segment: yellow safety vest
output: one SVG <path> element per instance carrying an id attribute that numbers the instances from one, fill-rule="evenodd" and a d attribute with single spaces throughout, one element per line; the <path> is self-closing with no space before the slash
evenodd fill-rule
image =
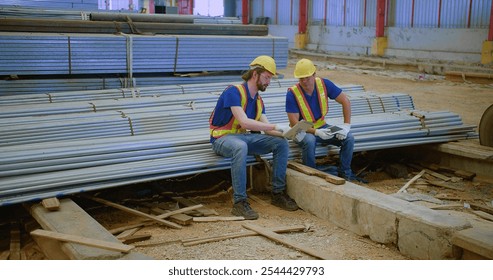
<path id="1" fill-rule="evenodd" d="M 241 128 L 241 126 L 233 115 L 230 120 L 226 125 L 222 126 L 213 126 L 212 122 L 214 114 L 214 110 L 209 118 L 210 130 L 210 135 L 215 138 L 219 138 L 227 134 L 236 133 L 243 133 L 247 131 Z M 241 106 L 246 113 L 247 101 L 247 95 L 246 90 L 243 84 L 235 86 L 239 90 L 241 98 Z M 262 114 L 263 102 L 259 94 L 256 101 L 257 104 L 255 120 L 259 120 Z"/>
<path id="2" fill-rule="evenodd" d="M 319 103 L 321 111 L 321 116 L 319 119 L 315 120 L 313 113 L 305 97 L 301 88 L 300 84 L 298 83 L 294 86 L 290 88 L 294 95 L 300 109 L 301 114 L 303 119 L 310 122 L 314 123 L 314 128 L 316 129 L 326 124 L 325 120 L 325 116 L 328 112 L 328 102 L 327 91 L 324 83 L 322 79 L 318 77 L 315 78 L 316 88 L 316 92 L 319 96 Z"/>

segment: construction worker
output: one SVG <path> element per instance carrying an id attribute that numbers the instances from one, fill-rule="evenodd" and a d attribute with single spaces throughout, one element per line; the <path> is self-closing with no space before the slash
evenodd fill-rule
<path id="1" fill-rule="evenodd" d="M 246 219 L 257 219 L 258 215 L 250 206 L 247 200 L 246 186 L 247 182 L 247 172 L 246 167 L 247 155 L 259 155 L 273 153 L 272 174 L 272 204 L 289 211 L 293 211 L 298 209 L 297 203 L 286 194 L 286 172 L 289 149 L 288 142 L 281 134 L 290 128 L 286 125 L 270 124 L 265 114 L 265 108 L 259 93 L 265 91 L 276 72 L 276 63 L 272 57 L 263 55 L 254 59 L 250 64 L 250 69 L 241 77 L 245 82 L 241 84 L 227 87 L 220 96 L 209 120 L 212 148 L 215 153 L 222 156 L 231 158 L 231 172 L 233 192 L 233 204 L 232 215 L 242 216 Z"/>
<path id="2" fill-rule="evenodd" d="M 308 59 L 302 59 L 297 62 L 294 72 L 294 77 L 300 81 L 287 90 L 286 99 L 286 111 L 291 126 L 293 126 L 301 120 L 305 120 L 313 123 L 313 128 L 308 129 L 305 137 L 301 141 L 293 140 L 299 145 L 302 150 L 302 163 L 310 167 L 317 168 L 315 158 L 316 143 L 321 143 L 340 147 L 339 159 L 340 161 L 337 169 L 328 172 L 332 174 L 337 175 L 350 181 L 367 182 L 363 179 L 359 178 L 353 174 L 351 166 L 354 144 L 354 137 L 350 131 L 351 127 L 351 106 L 350 101 L 340 88 L 328 79 L 316 77 L 316 68 L 312 61 Z M 343 124 L 338 125 L 340 131 L 332 131 L 326 121 L 325 117 L 329 110 L 329 106 L 328 102 L 329 98 L 334 100 L 342 105 L 343 119 Z"/>

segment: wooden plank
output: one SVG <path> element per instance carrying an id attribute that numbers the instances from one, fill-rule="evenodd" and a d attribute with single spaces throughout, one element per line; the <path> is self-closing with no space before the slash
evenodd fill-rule
<path id="1" fill-rule="evenodd" d="M 398 193 L 405 192 L 406 192 L 406 189 L 422 176 L 425 172 L 424 168 L 421 172 L 416 175 L 410 180 L 402 187 L 398 191 Z"/>
<path id="2" fill-rule="evenodd" d="M 178 224 L 183 225 L 188 225 L 192 224 L 193 220 L 193 217 L 185 214 L 183 213 L 176 213 L 178 214 L 174 214 L 168 217 L 170 220 Z M 165 210 L 158 207 L 155 207 L 151 209 L 151 211 L 153 214 L 160 215 L 171 212 L 170 210 Z"/>
<path id="3" fill-rule="evenodd" d="M 464 170 L 456 170 L 454 173 L 455 176 L 468 180 L 472 180 L 476 175 L 476 174 L 477 173 Z"/>
<path id="4" fill-rule="evenodd" d="M 171 211 L 158 215 L 155 217 L 162 219 L 172 216 L 176 214 L 184 213 L 190 211 L 200 209 L 204 207 L 202 204 L 196 204 L 198 205 L 194 205 Z"/>
<path id="5" fill-rule="evenodd" d="M 9 259 L 12 260 L 19 260 L 21 259 L 20 248 L 21 248 L 20 241 L 20 231 L 17 224 L 14 224 L 13 227 L 10 232 L 10 254 Z"/>
<path id="6" fill-rule="evenodd" d="M 185 214 L 183 213 L 178 213 L 180 214 L 176 214 L 169 217 L 170 220 L 181 225 L 188 225 L 192 224 L 193 220 L 193 217 Z"/>
<path id="7" fill-rule="evenodd" d="M 124 244 L 129 244 L 142 241 L 148 240 L 153 236 L 150 234 L 138 234 L 140 235 L 135 235 L 129 236 L 121 240 Z"/>
<path id="8" fill-rule="evenodd" d="M 155 223 L 156 222 L 143 222 L 135 224 L 120 227 L 109 230 L 107 231 L 109 232 L 114 235 L 114 234 L 118 234 L 127 230 L 138 228 L 151 225 Z"/>
<path id="9" fill-rule="evenodd" d="M 133 235 L 138 231 L 142 228 L 141 227 L 137 227 L 135 228 L 129 229 L 122 232 L 115 237 L 119 239 L 120 240 L 122 240 Z"/>
<path id="10" fill-rule="evenodd" d="M 172 199 L 183 205 L 187 207 L 193 207 L 197 205 L 202 205 L 194 201 L 193 200 L 182 197 L 173 197 Z M 203 206 L 194 210 L 198 212 L 203 216 L 206 216 L 219 215 L 216 211 Z M 192 215 L 193 216 L 194 215 L 190 214 L 188 215 Z"/>
<path id="11" fill-rule="evenodd" d="M 2 251 L 4 252 L 0 253 L 0 260 L 8 260 L 10 255 L 10 251 Z"/>
<path id="12" fill-rule="evenodd" d="M 446 204 L 444 205 L 431 206 L 428 208 L 435 210 L 452 210 L 465 208 L 463 204 Z"/>
<path id="13" fill-rule="evenodd" d="M 181 229 L 183 227 L 175 223 L 168 221 L 165 220 L 156 216 L 153 216 L 134 209 L 115 203 L 99 198 L 94 197 L 90 196 L 83 196 L 85 197 L 92 200 L 118 209 L 132 214 L 150 219 L 164 225 L 177 229 Z"/>
<path id="14" fill-rule="evenodd" d="M 30 232 L 32 236 L 57 240 L 59 241 L 70 242 L 86 245 L 94 247 L 116 251 L 127 253 L 134 248 L 134 246 L 122 244 L 121 243 L 111 242 L 80 236 L 69 234 L 67 234 L 39 229 Z"/>
<path id="15" fill-rule="evenodd" d="M 489 221 L 493 221 L 493 215 L 487 213 L 479 210 L 474 210 L 471 212 L 478 216 L 484 219 Z"/>
<path id="16" fill-rule="evenodd" d="M 444 181 L 450 181 L 451 179 L 451 178 L 441 174 L 433 171 L 429 169 L 424 169 L 426 172 L 427 173 L 431 175 Z"/>
<path id="17" fill-rule="evenodd" d="M 210 217 L 193 217 L 193 221 L 196 222 L 209 222 L 228 221 L 240 221 L 245 220 L 245 218 L 240 216 L 226 216 L 228 217 L 222 216 L 212 216 Z"/>
<path id="18" fill-rule="evenodd" d="M 484 206 L 486 205 L 481 205 L 477 203 L 472 203 L 471 201 L 470 206 L 475 210 L 480 210 L 489 214 L 492 214 L 493 216 L 493 209 L 492 207 Z"/>
<path id="19" fill-rule="evenodd" d="M 43 199 L 41 203 L 45 209 L 49 210 L 50 211 L 55 211 L 59 210 L 60 206 L 60 202 L 57 197 L 53 197 L 51 198 Z"/>
<path id="20" fill-rule="evenodd" d="M 327 255 L 322 252 L 304 246 L 283 236 L 268 229 L 263 228 L 253 224 L 247 223 L 242 226 L 256 232 L 261 235 L 277 242 L 285 245 L 305 253 L 312 256 L 321 259 L 328 260 L 335 259 L 331 256 Z"/>
<path id="21" fill-rule="evenodd" d="M 328 182 L 337 185 L 341 185 L 345 183 L 346 181 L 345 179 L 326 173 L 311 167 L 309 167 L 300 163 L 293 161 L 288 161 L 288 168 L 290 168 L 299 172 L 312 176 L 316 176 L 326 180 Z"/>
<path id="22" fill-rule="evenodd" d="M 425 180 L 425 182 L 432 185 L 449 189 L 457 190 L 460 191 L 464 191 L 464 188 L 460 188 L 460 187 L 453 186 L 444 182 L 433 180 Z"/>
<path id="23" fill-rule="evenodd" d="M 217 236 L 194 238 L 186 239 L 182 240 L 183 246 L 191 246 L 201 244 L 218 241 L 229 239 L 242 237 L 255 236 L 259 233 L 249 230 L 248 231 L 235 233 L 230 233 Z M 279 233 L 294 232 L 307 230 L 305 226 L 286 226 L 284 227 L 279 227 L 268 229 L 274 232 Z"/>

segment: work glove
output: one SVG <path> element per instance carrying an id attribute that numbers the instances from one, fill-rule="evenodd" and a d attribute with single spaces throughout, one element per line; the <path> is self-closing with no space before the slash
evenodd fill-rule
<path id="1" fill-rule="evenodd" d="M 297 142 L 301 142 L 304 138 L 306 136 L 306 132 L 302 130 L 302 131 L 299 132 L 295 135 L 294 140 Z"/>
<path id="2" fill-rule="evenodd" d="M 346 139 L 348 133 L 349 133 L 351 126 L 349 123 L 345 123 L 342 125 L 337 125 L 342 129 L 336 132 L 336 138 L 341 141 Z"/>
<path id="3" fill-rule="evenodd" d="M 275 124 L 275 126 L 274 130 L 278 131 L 282 133 L 283 133 L 289 130 L 290 129 L 289 125 L 277 124 Z"/>
<path id="4" fill-rule="evenodd" d="M 326 140 L 332 138 L 334 136 L 330 129 L 324 128 L 320 129 L 316 129 L 314 134 L 324 140 Z"/>

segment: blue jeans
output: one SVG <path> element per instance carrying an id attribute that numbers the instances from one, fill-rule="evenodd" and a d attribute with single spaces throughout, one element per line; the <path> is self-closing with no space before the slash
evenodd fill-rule
<path id="1" fill-rule="evenodd" d="M 247 171 L 246 167 L 248 155 L 261 155 L 273 152 L 272 181 L 272 192 L 277 193 L 285 190 L 286 186 L 286 173 L 289 150 L 289 146 L 287 140 L 283 138 L 261 134 L 229 134 L 215 140 L 212 146 L 213 151 L 217 154 L 222 156 L 231 158 L 231 173 L 233 189 L 234 193 L 233 198 L 234 203 L 247 199 L 246 189 L 247 177 Z"/>
<path id="2" fill-rule="evenodd" d="M 297 143 L 302 150 L 302 161 L 304 165 L 315 168 L 316 166 L 315 156 L 316 144 L 319 143 L 329 145 L 334 145 L 340 147 L 339 158 L 340 156 L 340 161 L 338 169 L 339 173 L 346 176 L 351 176 L 352 172 L 351 165 L 353 155 L 354 143 L 354 137 L 350 131 L 345 140 L 338 140 L 335 136 L 329 139 L 325 140 L 311 133 L 307 133 L 303 140 Z"/>

